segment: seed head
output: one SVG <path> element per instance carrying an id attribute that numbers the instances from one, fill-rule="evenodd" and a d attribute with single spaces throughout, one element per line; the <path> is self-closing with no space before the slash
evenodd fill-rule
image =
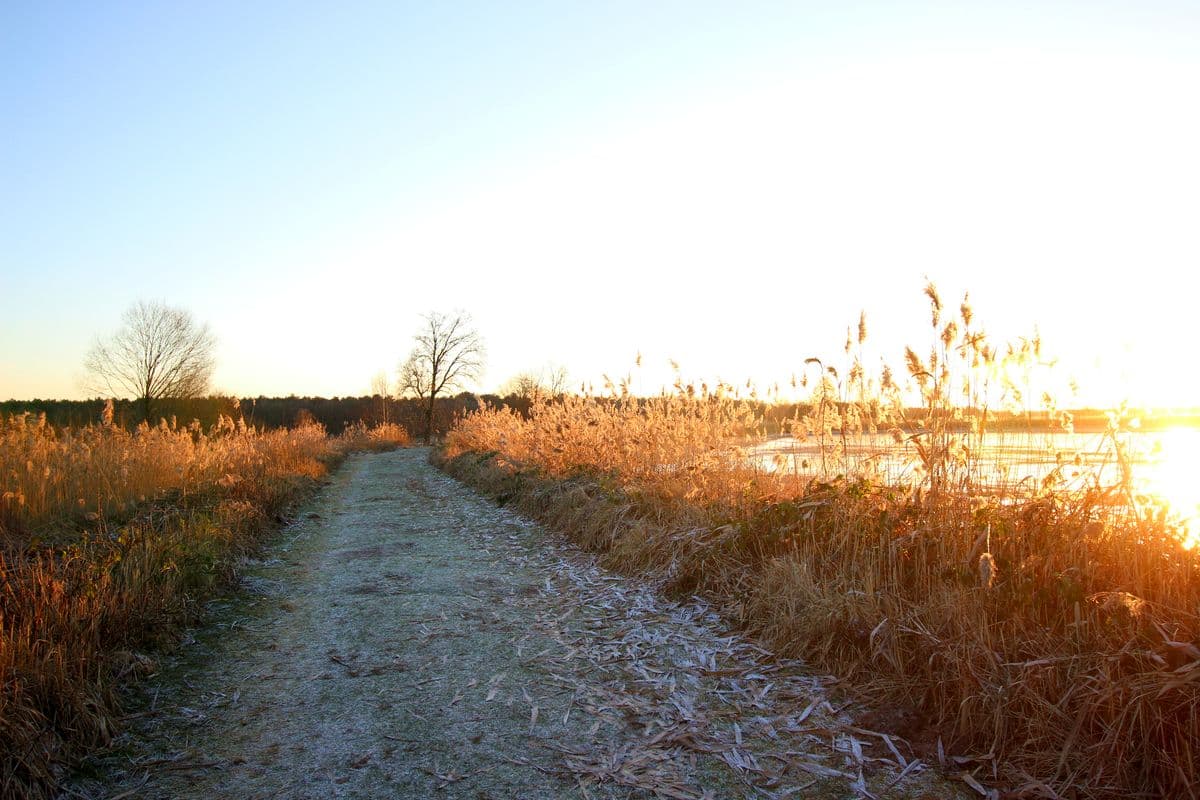
<path id="1" fill-rule="evenodd" d="M 978 567 L 981 586 L 986 589 L 991 589 L 996 578 L 997 571 L 995 561 L 990 552 L 985 552 L 979 557 Z"/>

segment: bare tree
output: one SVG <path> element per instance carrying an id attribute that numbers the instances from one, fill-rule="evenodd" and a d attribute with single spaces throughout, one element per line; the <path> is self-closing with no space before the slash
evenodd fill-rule
<path id="1" fill-rule="evenodd" d="M 214 365 L 215 339 L 206 324 L 197 324 L 188 311 L 156 302 L 139 302 L 124 313 L 121 328 L 107 340 L 96 340 L 85 360 L 89 389 L 111 396 L 133 396 L 140 404 L 145 420 L 149 423 L 155 402 L 167 398 L 193 398 L 202 396 L 207 392 Z"/>
<path id="2" fill-rule="evenodd" d="M 372 378 L 371 385 L 373 396 L 379 398 L 380 408 L 379 420 L 384 424 L 389 423 L 389 407 L 391 395 L 391 389 L 389 379 L 386 371 L 381 371 Z"/>
<path id="3" fill-rule="evenodd" d="M 533 402 L 540 396 L 542 389 L 537 377 L 529 372 L 522 372 L 509 379 L 500 389 L 500 395 L 514 397 Z"/>
<path id="4" fill-rule="evenodd" d="M 433 421 L 436 397 L 446 392 L 461 388 L 468 383 L 479 379 L 483 372 L 485 352 L 483 341 L 473 326 L 469 316 L 463 312 L 448 314 L 433 312 L 425 316 L 425 323 L 414 336 L 415 344 L 406 361 L 401 365 L 398 379 L 400 393 L 412 393 L 425 402 L 425 442 L 429 444 L 433 431 Z"/>
<path id="5" fill-rule="evenodd" d="M 555 398 L 565 393 L 567 389 L 568 374 L 565 367 L 548 364 L 538 372 L 522 372 L 507 381 L 501 389 L 502 394 L 518 397 L 532 403 L 543 398 Z"/>
<path id="6" fill-rule="evenodd" d="M 568 373 L 565 366 L 549 364 L 542 370 L 541 383 L 549 396 L 555 398 L 565 394 L 568 388 Z"/>

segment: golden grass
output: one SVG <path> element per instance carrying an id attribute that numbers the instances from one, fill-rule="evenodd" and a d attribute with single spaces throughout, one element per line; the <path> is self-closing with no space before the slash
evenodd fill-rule
<path id="1" fill-rule="evenodd" d="M 361 421 L 348 426 L 339 437 L 339 446 L 343 449 L 363 451 L 377 451 L 409 446 L 412 438 L 404 427 L 396 423 L 384 422 L 371 427 Z"/>
<path id="2" fill-rule="evenodd" d="M 59 430 L 45 424 L 44 418 L 21 415 L 0 421 L 0 498 L 11 537 L 16 526 L 35 536 L 58 529 L 63 523 L 97 521 L 124 514 L 166 490 L 174 490 L 183 498 L 221 482 L 232 485 L 250 475 L 274 473 L 320 474 L 318 459 L 330 447 L 322 427 L 310 424 L 293 430 L 260 432 L 224 417 L 210 431 L 201 431 L 198 425 L 180 427 L 164 421 L 154 428 L 143 424 L 133 432 L 111 425 Z"/>
<path id="3" fill-rule="evenodd" d="M 797 426 L 829 440 L 836 455 L 840 438 L 873 425 L 896 426 L 899 442 L 921 462 L 915 481 L 900 485 L 864 475 L 815 475 L 761 468 L 737 453 L 756 423 L 746 406 L 719 393 L 685 391 L 645 401 L 626 396 L 539 401 L 527 416 L 488 407 L 459 421 L 440 456 L 449 469 L 500 499 L 573 535 L 615 567 L 657 575 L 677 594 L 704 593 L 781 654 L 799 656 L 844 678 L 881 708 L 897 710 L 890 724 L 936 761 L 937 741 L 961 759 L 948 765 L 1032 796 L 1118 797 L 1195 797 L 1200 721 L 1200 557 L 1182 544 L 1178 523 L 1133 494 L 1127 483 L 1068 491 L 1051 480 L 999 487 L 977 484 L 981 440 L 988 416 L 987 379 L 1003 385 L 1002 364 L 1026 365 L 1038 342 L 994 350 L 975 332 L 967 305 L 952 330 L 940 317 L 940 300 L 933 296 L 935 343 L 927 360 L 910 351 L 910 366 L 924 404 L 917 420 L 885 397 L 856 395 L 831 379 L 827 406 L 816 400 Z"/>
<path id="4" fill-rule="evenodd" d="M 601 399 L 567 396 L 554 401 L 537 399 L 528 419 L 508 408 L 486 408 L 461 420 L 449 435 L 446 447 L 451 455 L 470 450 L 481 452 L 496 450 L 515 463 L 532 464 L 557 477 L 568 476 L 584 468 L 620 478 L 625 484 L 673 490 L 686 499 L 708 498 L 707 478 L 739 460 L 729 443 L 753 432 L 756 421 L 741 403 L 726 396 L 724 386 L 715 391 L 640 399 L 629 396 Z"/>
<path id="5" fill-rule="evenodd" d="M 179 625 L 195 619 L 202 601 L 230 581 L 240 558 L 255 548 L 290 505 L 312 489 L 329 464 L 350 449 L 391 447 L 408 441 L 404 430 L 395 425 L 373 430 L 355 426 L 342 438 L 330 437 L 315 423 L 288 430 L 260 431 L 224 418 L 210 430 L 166 423 L 129 432 L 110 424 L 60 431 L 24 414 L 0 422 L 0 676 L 0 796 L 17 798 L 53 796 L 58 771 L 86 748 L 108 742 L 116 726 L 117 686 L 155 668 L 146 650 L 167 642 Z"/>

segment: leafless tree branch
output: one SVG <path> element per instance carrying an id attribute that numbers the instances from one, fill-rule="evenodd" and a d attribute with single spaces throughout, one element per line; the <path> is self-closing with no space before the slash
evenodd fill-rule
<path id="1" fill-rule="evenodd" d="M 215 339 L 206 324 L 197 325 L 189 312 L 160 303 L 139 302 L 124 313 L 121 328 L 107 340 L 97 339 L 84 361 L 89 389 L 110 397 L 131 396 L 140 401 L 145 419 L 150 422 L 154 403 L 163 398 L 192 398 L 202 396 L 207 392 L 214 365 Z"/>
<path id="2" fill-rule="evenodd" d="M 463 312 L 448 314 L 433 312 L 425 316 L 425 322 L 414 336 L 415 344 L 410 354 L 399 370 L 399 392 L 414 395 L 426 402 L 426 443 L 432 436 L 435 401 L 438 396 L 464 387 L 482 376 L 486 351 L 482 339 L 474 328 L 468 315 Z"/>

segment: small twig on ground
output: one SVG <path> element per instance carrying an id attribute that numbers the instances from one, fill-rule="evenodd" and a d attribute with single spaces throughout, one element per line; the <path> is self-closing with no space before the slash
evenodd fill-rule
<path id="1" fill-rule="evenodd" d="M 107 799 L 110 800 L 122 800 L 133 796 L 138 793 L 141 789 L 149 780 L 151 772 L 147 771 L 144 774 L 139 784 L 132 788 L 124 791 Z"/>

